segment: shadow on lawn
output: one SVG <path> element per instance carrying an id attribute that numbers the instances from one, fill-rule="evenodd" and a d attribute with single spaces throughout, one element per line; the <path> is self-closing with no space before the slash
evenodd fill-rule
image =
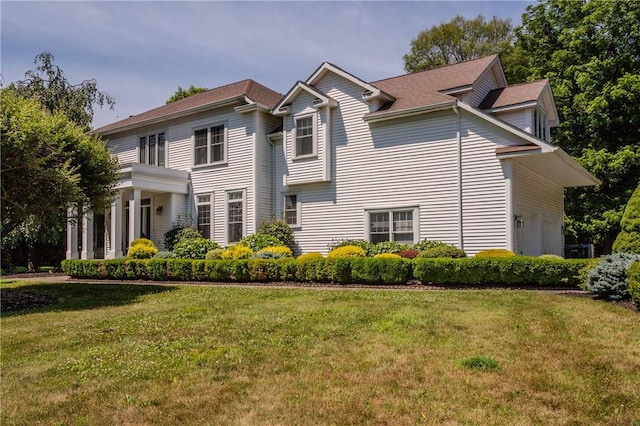
<path id="1" fill-rule="evenodd" d="M 68 311 L 91 309 L 110 306 L 119 306 L 134 303 L 142 296 L 174 291 L 177 287 L 164 286 L 121 284 L 50 283 L 36 283 L 13 288 L 2 288 L 0 298 L 0 313 L 3 317 L 19 315 L 35 312 Z"/>

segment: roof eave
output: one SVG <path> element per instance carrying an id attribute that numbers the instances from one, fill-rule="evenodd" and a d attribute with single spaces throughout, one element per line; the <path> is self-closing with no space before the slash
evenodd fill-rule
<path id="1" fill-rule="evenodd" d="M 103 131 L 97 128 L 94 132 L 103 136 L 111 135 L 162 122 L 173 119 L 179 118 L 208 110 L 234 105 L 245 100 L 246 99 L 245 95 L 237 95 L 232 97 L 210 103 L 200 105 L 187 109 L 159 116 L 153 118 Z"/>
<path id="2" fill-rule="evenodd" d="M 373 123 L 412 116 L 448 109 L 452 108 L 456 105 L 456 101 L 452 100 L 435 104 L 424 105 L 416 107 L 394 111 L 382 112 L 374 112 L 366 114 L 363 118 L 366 123 Z"/>

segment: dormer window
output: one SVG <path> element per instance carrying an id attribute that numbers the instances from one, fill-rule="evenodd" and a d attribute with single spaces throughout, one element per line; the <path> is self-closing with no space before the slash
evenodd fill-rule
<path id="1" fill-rule="evenodd" d="M 296 118 L 295 122 L 296 126 L 295 131 L 295 147 L 294 158 L 297 157 L 310 156 L 315 155 L 316 151 L 315 143 L 316 137 L 314 118 L 313 114 L 305 117 Z"/>
<path id="2" fill-rule="evenodd" d="M 549 142 L 549 127 L 548 120 L 546 114 L 539 109 L 535 108 L 533 112 L 533 125 L 534 135 L 540 139 Z"/>

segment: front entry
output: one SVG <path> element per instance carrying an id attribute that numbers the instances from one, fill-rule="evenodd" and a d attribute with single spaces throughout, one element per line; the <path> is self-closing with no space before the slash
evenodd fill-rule
<path id="1" fill-rule="evenodd" d="M 146 238 L 151 239 L 152 224 L 151 223 L 152 218 L 151 209 L 151 198 L 141 199 L 140 214 L 139 216 L 140 220 L 140 235 L 135 238 Z M 125 201 L 124 216 L 125 221 L 123 242 L 124 240 L 126 243 L 125 248 L 128 248 L 131 242 L 130 237 L 130 224 L 129 201 Z"/>

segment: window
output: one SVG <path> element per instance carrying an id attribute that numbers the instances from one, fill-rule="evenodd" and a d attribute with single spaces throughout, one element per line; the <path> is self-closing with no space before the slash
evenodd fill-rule
<path id="1" fill-rule="evenodd" d="M 195 165 L 200 165 L 222 163 L 226 161 L 226 130 L 224 125 L 217 125 L 194 131 L 194 161 Z"/>
<path id="2" fill-rule="evenodd" d="M 156 133 L 139 137 L 139 162 L 143 164 L 154 165 L 154 166 L 165 167 L 166 160 L 165 157 L 165 147 L 166 141 L 164 132 Z"/>
<path id="3" fill-rule="evenodd" d="M 198 231 L 202 234 L 204 238 L 211 239 L 211 214 L 212 210 L 211 205 L 211 195 L 196 195 L 197 217 L 197 227 Z"/>
<path id="4" fill-rule="evenodd" d="M 285 220 L 288 225 L 293 226 L 300 226 L 299 210 L 298 199 L 297 194 L 289 194 L 284 196 L 284 202 L 283 215 Z"/>
<path id="5" fill-rule="evenodd" d="M 534 132 L 535 136 L 545 141 L 549 142 L 548 121 L 546 115 L 542 111 L 538 109 L 534 109 L 533 113 L 534 117 Z"/>
<path id="6" fill-rule="evenodd" d="M 394 241 L 407 244 L 413 244 L 415 240 L 414 228 L 414 209 L 405 209 L 401 210 L 372 211 L 368 213 L 369 227 L 369 242 L 376 243 L 387 241 Z"/>
<path id="7" fill-rule="evenodd" d="M 244 208 L 245 200 L 244 191 L 227 192 L 227 243 L 234 243 L 239 241 L 243 238 L 244 232 Z"/>
<path id="8" fill-rule="evenodd" d="M 312 155 L 315 153 L 314 144 L 314 123 L 313 116 L 302 117 L 295 120 L 296 124 L 296 136 L 294 157 Z"/>

